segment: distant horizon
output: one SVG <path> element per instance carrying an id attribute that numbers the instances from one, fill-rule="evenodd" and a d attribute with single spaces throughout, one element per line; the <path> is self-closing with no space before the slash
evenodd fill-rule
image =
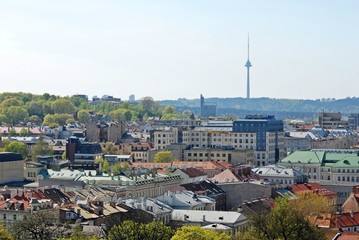
<path id="1" fill-rule="evenodd" d="M 319 98 L 315 99 L 295 98 L 283 98 L 261 97 L 252 97 L 248 99 L 245 97 L 212 97 L 202 96 L 206 99 L 215 99 L 213 98 L 222 99 L 236 99 L 236 98 L 248 100 L 255 99 L 263 99 L 284 100 L 303 100 L 318 101 L 316 100 L 325 101 L 329 101 L 347 99 L 355 98 L 359 98 L 359 97 L 352 97 L 348 96 L 343 98 Z M 128 101 L 128 97 L 124 98 L 120 96 L 108 94 L 100 95 L 95 95 L 91 96 L 85 93 L 78 93 L 69 95 L 65 95 L 55 94 L 50 92 L 38 93 L 26 92 L 22 91 L 18 91 L 16 92 L 0 92 L 0 94 L 9 93 L 9 94 L 13 94 L 20 93 L 37 95 L 42 96 L 40 95 L 47 94 L 54 95 L 58 97 L 71 97 L 75 95 L 86 95 L 90 101 L 93 97 L 103 98 L 101 97 L 105 96 L 105 95 L 114 97 L 115 98 L 121 98 L 121 101 Z M 145 97 L 151 97 L 156 101 L 177 101 L 181 99 L 192 100 L 199 100 L 199 96 L 198 98 L 185 98 L 183 97 L 175 99 L 157 99 L 149 95 L 138 98 L 137 98 L 135 94 L 135 100 L 138 101 Z M 131 94 L 127 95 L 130 96 Z"/>

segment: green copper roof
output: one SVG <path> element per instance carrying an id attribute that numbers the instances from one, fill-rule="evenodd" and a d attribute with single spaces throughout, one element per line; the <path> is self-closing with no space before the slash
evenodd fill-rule
<path id="1" fill-rule="evenodd" d="M 308 151 L 297 151 L 293 153 L 280 161 L 282 163 L 293 163 L 314 164 L 320 164 L 322 161 L 324 154 L 324 152 Z"/>
<path id="2" fill-rule="evenodd" d="M 320 164 L 327 167 L 346 168 L 359 168 L 359 157 L 354 153 L 336 153 L 321 151 L 296 151 L 290 155 L 280 161 L 280 163 L 293 164 Z"/>
<path id="3" fill-rule="evenodd" d="M 355 155 L 351 155 L 353 156 L 347 156 L 341 160 L 332 165 L 332 167 L 341 168 L 359 168 L 359 157 Z"/>

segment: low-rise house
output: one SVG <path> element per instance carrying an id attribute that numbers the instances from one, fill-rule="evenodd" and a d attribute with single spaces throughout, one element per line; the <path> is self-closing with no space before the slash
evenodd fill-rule
<path id="1" fill-rule="evenodd" d="M 286 167 L 278 165 L 267 165 L 269 166 L 264 166 L 252 169 L 253 172 L 259 175 L 260 179 L 261 179 L 266 183 L 268 183 L 274 185 L 289 186 L 296 183 L 303 183 L 307 182 L 307 178 L 306 177 L 299 169 L 295 169 L 290 167 Z"/>
<path id="2" fill-rule="evenodd" d="M 200 210 L 214 211 L 215 209 L 215 200 L 209 197 L 195 194 L 192 192 L 188 191 L 178 192 L 174 193 L 174 192 L 169 191 L 165 194 L 157 197 L 156 199 L 161 202 L 169 206 L 174 209 Z"/>
<path id="3" fill-rule="evenodd" d="M 345 212 L 359 212 L 359 186 L 354 186 L 353 189 L 352 193 L 349 196 L 345 201 L 342 206 L 342 211 Z"/>
<path id="4" fill-rule="evenodd" d="M 133 220 L 141 219 L 145 214 L 149 221 L 160 221 L 166 225 L 170 223 L 172 208 L 169 206 L 161 202 L 156 199 L 139 197 L 141 198 L 135 198 L 127 199 L 118 199 L 117 203 L 121 206 L 126 205 L 128 208 L 127 209 Z"/>
<path id="5" fill-rule="evenodd" d="M 248 220 L 248 218 L 242 214 L 237 212 L 219 211 L 214 211 L 192 210 L 173 210 L 172 215 L 172 224 L 175 226 L 191 225 L 200 226 L 206 226 L 210 225 L 219 224 L 232 228 L 233 233 L 236 233 L 239 229 L 244 228 Z"/>
<path id="6" fill-rule="evenodd" d="M 226 210 L 226 193 L 219 187 L 211 181 L 207 180 L 203 181 L 199 181 L 201 182 L 182 184 L 181 186 L 188 191 L 190 191 L 198 195 L 208 196 L 209 197 L 215 200 L 216 204 L 216 206 L 215 210 L 219 211 L 223 211 Z"/>
<path id="7" fill-rule="evenodd" d="M 28 198 L 24 193 L 21 195 L 17 195 L 10 199 L 0 199 L 0 220 L 7 225 L 12 223 L 26 219 L 31 214 L 38 212 L 44 212 L 50 214 L 54 216 L 54 218 L 58 218 L 58 209 L 54 209 L 53 202 L 49 199 L 43 199 L 40 197 L 36 198 L 34 197 Z"/>

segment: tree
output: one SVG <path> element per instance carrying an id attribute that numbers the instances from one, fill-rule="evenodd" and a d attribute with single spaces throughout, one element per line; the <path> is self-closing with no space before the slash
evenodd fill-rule
<path id="1" fill-rule="evenodd" d="M 176 112 L 175 107 L 168 106 L 164 106 L 166 107 L 163 107 L 162 114 L 175 114 Z"/>
<path id="2" fill-rule="evenodd" d="M 246 240 L 273 240 L 277 239 L 290 240 L 304 239 L 311 240 L 317 240 L 326 239 L 325 235 L 318 229 L 308 221 L 305 215 L 296 208 L 292 206 L 289 202 L 288 197 L 285 197 L 276 199 L 275 203 L 275 207 L 270 213 L 256 216 L 250 221 L 250 227 L 248 231 L 244 233 L 241 239 Z"/>
<path id="3" fill-rule="evenodd" d="M 122 223 L 111 228 L 109 232 L 108 239 L 111 240 L 120 240 L 124 239 L 133 240 L 155 240 L 159 239 L 164 240 L 170 240 L 173 234 L 173 230 L 170 227 L 166 226 L 161 222 L 153 222 L 145 224 L 127 220 Z"/>
<path id="4" fill-rule="evenodd" d="M 14 239 L 10 233 L 9 233 L 4 227 L 0 222 L 0 240 L 14 240 Z"/>
<path id="5" fill-rule="evenodd" d="M 298 199 L 295 199 L 288 202 L 289 206 L 296 209 L 303 215 L 306 216 L 313 215 L 317 215 L 321 213 L 326 213 L 334 211 L 334 207 L 329 203 L 328 199 L 324 196 L 313 193 L 301 193 L 303 194 L 299 194 Z"/>
<path id="6" fill-rule="evenodd" d="M 114 164 L 111 169 L 111 172 L 115 174 L 116 175 L 120 174 L 122 170 L 123 171 L 127 171 L 130 167 L 129 163 L 125 162 L 118 162 Z"/>
<path id="7" fill-rule="evenodd" d="M 52 150 L 46 142 L 42 140 L 41 140 L 34 144 L 31 150 L 31 154 L 33 162 L 34 161 L 36 161 L 38 156 L 41 155 L 50 155 L 54 152 Z"/>
<path id="8" fill-rule="evenodd" d="M 154 162 L 160 163 L 171 162 L 175 159 L 174 158 L 171 151 L 161 151 L 157 153 L 156 154 L 154 158 Z"/>
<path id="9" fill-rule="evenodd" d="M 213 230 L 205 229 L 198 226 L 183 226 L 177 230 L 171 240 L 194 240 L 192 239 L 201 240 L 230 240 L 231 236 L 226 234 L 226 233 Z"/>
<path id="10" fill-rule="evenodd" d="M 109 164 L 108 161 L 107 161 L 101 157 L 99 159 L 98 157 L 95 161 L 95 163 L 100 164 L 101 173 L 108 173 L 110 170 Z"/>
<path id="11" fill-rule="evenodd" d="M 125 112 L 124 110 L 123 116 L 124 120 L 128 121 L 132 121 L 131 120 L 133 116 L 132 112 L 128 110 L 126 110 Z"/>
<path id="12" fill-rule="evenodd" d="M 11 226 L 10 231 L 16 240 L 25 240 L 29 239 L 48 240 L 52 239 L 60 234 L 60 228 L 52 227 L 55 220 L 52 215 L 44 212 L 38 212 L 30 215 L 24 220 L 15 222 Z"/>
<path id="13" fill-rule="evenodd" d="M 4 151 L 8 152 L 12 152 L 21 154 L 24 159 L 27 157 L 28 152 L 26 144 L 21 142 L 10 142 L 9 144 L 4 147 Z"/>
<path id="14" fill-rule="evenodd" d="M 89 123 L 90 119 L 90 115 L 89 111 L 85 110 L 81 110 L 77 113 L 77 117 L 80 123 L 85 123 L 83 124 Z"/>
<path id="15" fill-rule="evenodd" d="M 142 98 L 140 102 L 141 106 L 148 112 L 151 111 L 151 110 L 154 106 L 154 101 L 152 97 L 147 96 L 147 97 Z"/>
<path id="16" fill-rule="evenodd" d="M 23 127 L 20 131 L 19 135 L 22 137 L 30 136 L 31 134 L 31 133 L 28 129 L 24 128 Z"/>
<path id="17" fill-rule="evenodd" d="M 71 101 L 67 99 L 61 98 L 59 98 L 52 102 L 51 106 L 51 110 L 55 113 L 62 114 L 69 114 L 74 112 L 75 110 L 75 108 Z"/>
<path id="18" fill-rule="evenodd" d="M 106 142 L 105 147 L 102 149 L 104 154 L 111 155 L 113 155 L 117 153 L 118 149 L 115 145 L 114 143 L 110 142 Z"/>
<path id="19" fill-rule="evenodd" d="M 28 117 L 28 112 L 23 107 L 17 106 L 12 106 L 8 108 L 5 108 L 3 112 L 5 116 L 5 122 L 12 125 L 16 125 L 18 123 L 22 121 L 24 121 L 25 118 Z"/>

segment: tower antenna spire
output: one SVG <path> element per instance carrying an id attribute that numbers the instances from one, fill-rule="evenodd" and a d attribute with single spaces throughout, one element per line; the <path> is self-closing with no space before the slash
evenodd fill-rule
<path id="1" fill-rule="evenodd" d="M 250 96 L 250 67 L 252 67 L 252 65 L 249 59 L 249 31 L 248 34 L 248 43 L 247 48 L 248 46 L 247 51 L 248 51 L 247 54 L 247 61 L 245 65 L 245 66 L 247 69 L 247 97 L 249 100 Z"/>

